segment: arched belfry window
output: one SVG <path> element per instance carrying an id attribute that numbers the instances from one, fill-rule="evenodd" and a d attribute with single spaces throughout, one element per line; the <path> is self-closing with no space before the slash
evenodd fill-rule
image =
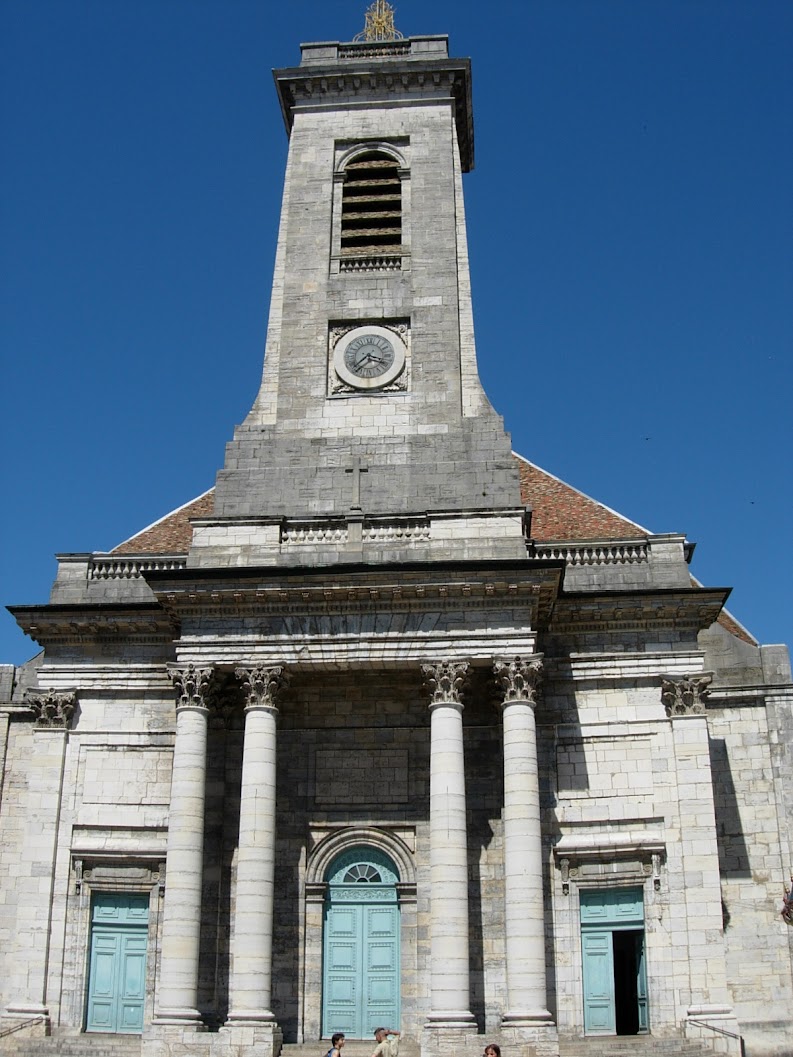
<path id="1" fill-rule="evenodd" d="M 341 236 L 341 257 L 358 257 L 400 253 L 402 245 L 402 194 L 399 164 L 394 157 L 380 150 L 371 150 L 354 156 L 345 168 L 342 195 Z"/>

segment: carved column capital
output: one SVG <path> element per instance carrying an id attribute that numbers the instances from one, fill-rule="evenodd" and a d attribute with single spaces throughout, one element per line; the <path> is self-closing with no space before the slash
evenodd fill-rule
<path id="1" fill-rule="evenodd" d="M 62 691 L 30 689 L 25 692 L 25 702 L 34 713 L 37 728 L 67 729 L 69 725 L 77 703 L 76 691 L 72 690 Z"/>
<path id="2" fill-rule="evenodd" d="M 696 674 L 678 676 L 674 675 L 662 676 L 661 700 L 669 717 L 705 714 L 705 701 L 711 692 L 707 689 L 713 678 L 713 672 L 701 672 Z"/>
<path id="3" fill-rule="evenodd" d="M 462 697 L 465 683 L 470 667 L 469 662 L 446 661 L 438 663 L 425 663 L 421 665 L 425 688 L 430 691 L 430 710 L 440 705 L 452 705 L 461 710 L 463 706 Z"/>
<path id="4" fill-rule="evenodd" d="M 517 656 L 512 659 L 495 659 L 493 669 L 497 682 L 503 692 L 502 707 L 514 702 L 520 701 L 535 706 L 542 675 L 543 664 L 542 655 L 533 655 L 527 658 Z"/>
<path id="5" fill-rule="evenodd" d="M 189 708 L 209 710 L 211 703 L 211 693 L 214 671 L 213 666 L 201 667 L 196 667 L 192 662 L 185 666 L 174 664 L 167 665 L 167 673 L 173 684 L 177 700 L 177 709 Z"/>
<path id="6" fill-rule="evenodd" d="M 290 676 L 284 666 L 274 666 L 268 667 L 257 666 L 253 667 L 235 667 L 235 674 L 241 682 L 245 696 L 245 712 L 254 709 L 265 709 L 276 711 L 279 699 L 289 683 Z"/>

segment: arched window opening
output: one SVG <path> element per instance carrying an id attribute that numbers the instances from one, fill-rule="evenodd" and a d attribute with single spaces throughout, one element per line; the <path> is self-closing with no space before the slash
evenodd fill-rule
<path id="1" fill-rule="evenodd" d="M 358 863 L 346 872 L 343 878 L 343 883 L 380 883 L 382 879 L 381 875 L 375 867 L 368 863 Z"/>
<path id="2" fill-rule="evenodd" d="M 398 162 L 383 151 L 370 151 L 356 156 L 346 167 L 342 196 L 341 239 L 341 252 L 343 256 L 361 256 L 369 254 L 400 253 L 402 243 L 402 193 Z"/>

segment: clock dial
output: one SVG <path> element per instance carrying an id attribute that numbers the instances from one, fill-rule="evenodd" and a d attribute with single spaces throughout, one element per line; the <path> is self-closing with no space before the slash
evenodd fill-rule
<path id="1" fill-rule="evenodd" d="M 344 353 L 344 362 L 350 372 L 357 377 L 364 378 L 374 378 L 387 372 L 394 362 L 395 356 L 394 345 L 386 338 L 376 334 L 366 334 L 351 341 L 347 346 Z"/>
<path id="2" fill-rule="evenodd" d="M 402 373 L 406 364 L 407 349 L 405 343 L 395 331 L 379 325 L 369 324 L 351 330 L 339 340 L 333 353 L 332 365 L 336 375 L 340 380 L 355 390 L 371 390 L 382 389 L 395 381 Z"/>

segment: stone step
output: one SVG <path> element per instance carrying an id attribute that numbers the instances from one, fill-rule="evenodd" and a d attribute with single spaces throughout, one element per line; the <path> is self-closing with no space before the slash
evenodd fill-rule
<path id="1" fill-rule="evenodd" d="M 140 1057 L 141 1047 L 141 1035 L 126 1035 L 95 1033 L 85 1033 L 77 1035 L 57 1035 L 49 1037 L 31 1038 L 16 1034 L 0 1039 L 0 1052 L 12 1054 L 16 1057 Z"/>
<path id="2" fill-rule="evenodd" d="M 331 1045 L 329 1038 L 298 1044 L 284 1044 L 282 1050 L 282 1057 L 325 1057 Z M 370 1057 L 377 1044 L 373 1037 L 369 1039 L 346 1039 L 342 1052 L 342 1057 Z M 399 1048 L 399 1057 L 420 1057 L 420 1048 L 417 1041 L 408 1037 L 401 1037 Z"/>
<path id="3" fill-rule="evenodd" d="M 595 1036 L 580 1038 L 560 1037 L 559 1042 L 560 1057 L 713 1057 L 713 1050 L 697 1042 L 680 1038 L 658 1038 L 651 1035 L 635 1035 L 630 1036 Z"/>
<path id="4" fill-rule="evenodd" d="M 329 1038 L 298 1044 L 284 1044 L 282 1050 L 281 1057 L 325 1057 L 331 1045 Z M 377 1044 L 373 1037 L 369 1039 L 346 1039 L 342 1052 L 342 1057 L 371 1057 Z M 399 1057 L 420 1057 L 420 1047 L 417 1041 L 409 1037 L 404 1036 L 400 1039 L 399 1052 Z"/>

